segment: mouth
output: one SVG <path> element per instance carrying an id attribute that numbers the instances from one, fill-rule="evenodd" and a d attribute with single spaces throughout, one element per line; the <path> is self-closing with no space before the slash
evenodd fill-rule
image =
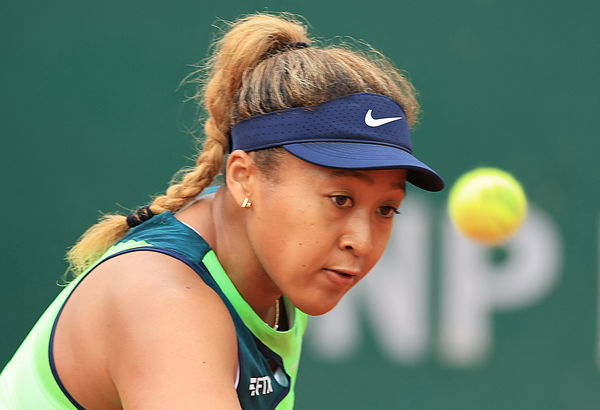
<path id="1" fill-rule="evenodd" d="M 331 279 L 335 283 L 339 285 L 349 285 L 355 283 L 359 275 L 350 271 L 341 270 L 326 268 L 321 269 L 326 273 L 327 277 Z"/>
<path id="2" fill-rule="evenodd" d="M 332 270 L 331 271 L 336 273 L 342 276 L 347 277 L 354 277 L 355 275 L 340 271 Z"/>

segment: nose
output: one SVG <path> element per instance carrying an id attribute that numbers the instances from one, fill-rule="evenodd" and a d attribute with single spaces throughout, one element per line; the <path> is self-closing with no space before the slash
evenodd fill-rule
<path id="1" fill-rule="evenodd" d="M 357 216 L 350 219 L 343 234 L 340 236 L 339 247 L 342 249 L 352 251 L 356 256 L 360 256 L 368 254 L 373 250 L 373 233 L 370 218 L 365 215 L 363 216 Z"/>

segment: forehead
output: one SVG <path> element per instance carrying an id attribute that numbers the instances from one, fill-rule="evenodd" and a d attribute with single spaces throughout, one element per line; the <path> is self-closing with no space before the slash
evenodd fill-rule
<path id="1" fill-rule="evenodd" d="M 384 180 L 385 182 L 389 181 L 392 188 L 404 190 L 406 189 L 406 170 L 401 169 L 379 170 L 358 170 L 336 169 L 328 169 L 328 177 L 333 179 L 338 178 L 354 178 L 370 185 L 375 185 L 378 180 Z"/>
<path id="2" fill-rule="evenodd" d="M 278 168 L 279 180 L 284 179 L 290 182 L 295 181 L 299 183 L 312 184 L 319 182 L 325 183 L 329 182 L 354 180 L 364 185 L 373 186 L 380 184 L 396 189 L 405 190 L 406 180 L 406 170 L 402 169 L 372 170 L 330 168 L 313 164 L 298 158 L 291 154 L 287 153 Z"/>

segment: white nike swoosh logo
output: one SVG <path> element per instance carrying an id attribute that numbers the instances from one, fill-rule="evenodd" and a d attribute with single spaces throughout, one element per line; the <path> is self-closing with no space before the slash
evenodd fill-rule
<path id="1" fill-rule="evenodd" d="M 369 109 L 366 114 L 365 117 L 365 124 L 371 127 L 378 127 L 388 123 L 402 119 L 402 117 L 394 117 L 384 118 L 374 119 L 372 116 L 372 109 Z"/>

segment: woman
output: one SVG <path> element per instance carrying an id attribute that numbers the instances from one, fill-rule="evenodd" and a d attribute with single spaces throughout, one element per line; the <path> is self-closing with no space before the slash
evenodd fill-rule
<path id="1" fill-rule="evenodd" d="M 343 48 L 319 48 L 312 46 L 303 26 L 288 16 L 254 15 L 236 21 L 218 43 L 208 71 L 208 82 L 194 98 L 206 107 L 205 143 L 194 167 L 152 203 L 128 216 L 110 215 L 88 230 L 67 255 L 76 277 L 46 311 L 0 376 L 0 404 L 7 408 L 176 409 L 292 408 L 301 342 L 307 315 L 321 315 L 333 308 L 343 295 L 366 275 L 381 256 L 390 234 L 393 218 L 405 195 L 405 181 L 430 191 L 441 191 L 444 183 L 436 173 L 412 155 L 409 128 L 416 120 L 419 108 L 411 84 L 383 59 L 366 57 Z M 203 193 L 225 164 L 225 184 L 212 194 Z"/>

